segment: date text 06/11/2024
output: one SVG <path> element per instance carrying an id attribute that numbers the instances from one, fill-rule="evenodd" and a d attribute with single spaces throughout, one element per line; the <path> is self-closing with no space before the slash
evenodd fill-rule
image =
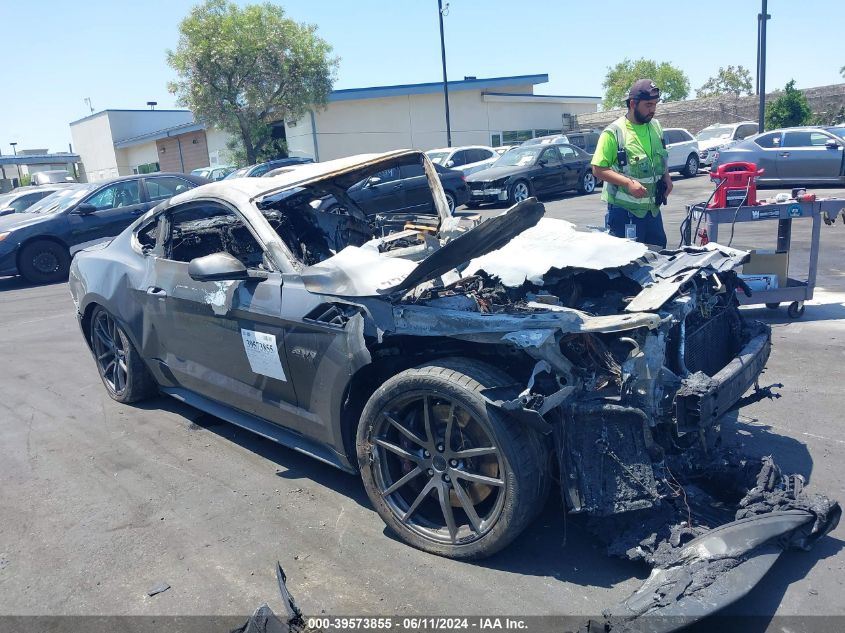
<path id="1" fill-rule="evenodd" d="M 392 617 L 324 617 L 312 617 L 307 619 L 307 627 L 314 629 L 322 629 L 326 631 L 359 631 L 364 630 L 401 631 L 440 630 L 444 631 L 453 630 L 524 630 L 528 628 L 527 624 L 524 619 L 507 617 L 438 617 L 428 616 L 396 618 Z"/>

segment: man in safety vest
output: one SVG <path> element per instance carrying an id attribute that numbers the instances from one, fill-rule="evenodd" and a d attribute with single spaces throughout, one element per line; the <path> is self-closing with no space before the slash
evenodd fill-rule
<path id="1" fill-rule="evenodd" d="M 626 103 L 628 112 L 605 128 L 600 136 L 592 161 L 594 175 L 605 182 L 601 199 L 607 203 L 606 225 L 612 234 L 665 248 L 667 240 L 660 211 L 660 204 L 664 202 L 674 186 L 668 172 L 668 155 L 664 146 L 662 128 L 654 116 L 661 91 L 651 79 L 640 79 L 631 86 Z"/>

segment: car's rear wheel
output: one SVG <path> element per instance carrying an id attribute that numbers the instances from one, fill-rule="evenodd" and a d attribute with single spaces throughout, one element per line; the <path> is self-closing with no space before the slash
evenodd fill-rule
<path id="1" fill-rule="evenodd" d="M 688 157 L 684 168 L 681 173 L 686 177 L 692 177 L 697 175 L 699 169 L 700 163 L 698 155 L 692 152 Z"/>
<path id="2" fill-rule="evenodd" d="M 531 194 L 529 183 L 523 180 L 518 180 L 510 187 L 509 194 L 509 201 L 512 205 L 523 201 L 532 195 Z"/>
<path id="3" fill-rule="evenodd" d="M 448 207 L 450 212 L 454 212 L 456 207 L 456 200 L 454 194 L 448 191 L 444 191 Z"/>
<path id="4" fill-rule="evenodd" d="M 18 269 L 21 275 L 28 281 L 32 283 L 51 283 L 67 279 L 71 259 L 68 250 L 62 245 L 50 240 L 37 240 L 27 244 L 21 249 L 18 261 Z"/>
<path id="5" fill-rule="evenodd" d="M 365 406 L 357 434 L 357 454 L 366 491 L 382 519 L 406 543 L 428 552 L 459 559 L 481 558 L 497 552 L 522 532 L 543 506 L 549 487 L 547 468 L 548 449 L 544 439 L 534 431 L 494 410 L 480 394 L 483 389 L 510 384 L 512 380 L 505 374 L 485 364 L 461 357 L 433 362 L 395 375 L 376 391 Z"/>
<path id="6" fill-rule="evenodd" d="M 468 201 L 465 206 L 470 209 L 478 209 L 480 206 L 480 202 Z"/>
<path id="7" fill-rule="evenodd" d="M 583 194 L 589 194 L 595 191 L 596 185 L 596 181 L 595 177 L 590 169 L 587 169 L 582 175 L 579 184 L 579 192 Z"/>
<path id="8" fill-rule="evenodd" d="M 101 307 L 97 307 L 93 313 L 90 322 L 90 340 L 99 375 L 111 398 L 119 402 L 126 403 L 135 402 L 156 395 L 157 389 L 155 381 L 144 364 L 139 354 L 113 316 Z"/>

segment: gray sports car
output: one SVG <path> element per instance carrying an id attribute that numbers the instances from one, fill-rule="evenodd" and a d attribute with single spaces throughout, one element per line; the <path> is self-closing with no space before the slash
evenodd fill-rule
<path id="1" fill-rule="evenodd" d="M 579 230 L 568 222 L 544 218 L 544 208 L 533 197 L 476 226 L 450 214 L 434 165 L 419 151 L 400 151 L 302 166 L 277 178 L 221 181 L 176 196 L 144 215 L 110 244 L 82 251 L 72 262 L 70 285 L 82 329 L 107 392 L 126 404 L 164 392 L 207 412 L 362 477 L 369 499 L 389 527 L 404 541 L 423 550 L 455 558 L 478 558 L 495 553 L 514 539 L 542 509 L 554 478 L 567 511 L 597 517 L 596 532 L 609 537 L 611 550 L 655 565 L 651 580 L 613 613 L 629 619 L 658 612 L 707 614 L 743 596 L 788 545 L 806 548 L 836 525 L 840 513 L 837 503 L 801 492 L 797 477 L 784 477 L 771 461 L 742 457 L 720 445 L 720 420 L 729 410 L 768 393 L 763 389 L 741 398 L 755 383 L 770 353 L 770 328 L 748 320 L 737 310 L 735 267 L 747 258 L 743 252 L 714 245 L 657 254 L 638 243 Z M 348 187 L 377 172 L 406 165 L 423 165 L 437 216 L 404 217 L 404 226 L 385 214 L 365 215 L 347 195 Z M 319 202 L 331 194 L 343 203 L 344 213 L 321 213 Z"/>
<path id="2" fill-rule="evenodd" d="M 845 139 L 826 128 L 798 127 L 770 131 L 754 136 L 718 151 L 711 168 L 715 170 L 719 165 L 731 162 L 747 162 L 756 164 L 758 168 L 762 168 L 766 171 L 757 181 L 762 184 L 785 185 L 835 184 L 845 183 Z"/>

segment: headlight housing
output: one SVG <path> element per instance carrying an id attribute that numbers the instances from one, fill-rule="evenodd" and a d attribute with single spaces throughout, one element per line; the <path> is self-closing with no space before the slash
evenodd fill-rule
<path id="1" fill-rule="evenodd" d="M 11 236 L 11 232 L 7 231 L 8 232 L 0 232 L 0 242 L 4 241 L 10 234 Z"/>

